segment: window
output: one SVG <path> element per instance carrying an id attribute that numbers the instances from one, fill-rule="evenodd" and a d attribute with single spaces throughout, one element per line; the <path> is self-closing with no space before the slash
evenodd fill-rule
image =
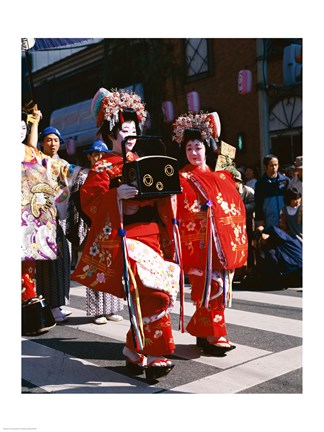
<path id="1" fill-rule="evenodd" d="M 187 66 L 187 76 L 190 80 L 194 79 L 201 78 L 209 73 L 209 45 L 207 39 L 186 39 L 185 42 L 186 46 L 185 46 Z"/>
<path id="2" fill-rule="evenodd" d="M 301 97 L 292 96 L 281 99 L 272 109 L 269 115 L 269 129 L 271 141 L 272 152 L 279 157 L 280 164 L 289 164 L 293 163 L 296 157 L 302 155 L 302 101 Z"/>

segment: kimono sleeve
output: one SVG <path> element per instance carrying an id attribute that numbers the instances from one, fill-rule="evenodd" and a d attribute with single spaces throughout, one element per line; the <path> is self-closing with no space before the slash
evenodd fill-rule
<path id="1" fill-rule="evenodd" d="M 80 201 L 82 210 L 86 215 L 92 219 L 100 205 L 103 200 L 108 199 L 110 188 L 110 178 L 107 172 L 103 171 L 99 172 L 90 170 L 85 182 L 80 189 Z"/>

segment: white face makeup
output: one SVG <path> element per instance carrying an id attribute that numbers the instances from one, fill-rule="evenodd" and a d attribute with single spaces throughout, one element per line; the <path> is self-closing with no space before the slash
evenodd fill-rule
<path id="1" fill-rule="evenodd" d="M 127 121 L 122 124 L 122 125 L 120 130 L 118 130 L 117 137 L 116 139 L 112 139 L 113 143 L 113 151 L 120 153 L 122 153 L 121 143 L 124 138 L 129 135 L 137 135 L 136 132 L 136 126 L 134 121 Z M 126 153 L 132 150 L 136 143 L 136 139 L 132 139 L 127 141 L 125 146 L 126 152 Z"/>
<path id="2" fill-rule="evenodd" d="M 197 139 L 193 140 L 189 140 L 186 145 L 186 155 L 188 160 L 191 165 L 203 167 L 206 165 L 206 149 L 203 143 Z"/>
<path id="3" fill-rule="evenodd" d="M 25 121 L 22 120 L 21 123 L 21 141 L 22 143 L 25 139 L 27 135 L 27 126 L 25 122 Z"/>

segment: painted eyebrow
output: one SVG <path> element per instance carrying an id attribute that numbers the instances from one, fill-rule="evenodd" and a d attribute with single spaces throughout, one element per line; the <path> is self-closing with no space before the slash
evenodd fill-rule
<path id="1" fill-rule="evenodd" d="M 121 130 L 125 132 L 128 132 L 130 130 L 136 130 L 135 125 L 134 127 L 130 126 L 125 126 L 124 128 L 123 126 Z"/>

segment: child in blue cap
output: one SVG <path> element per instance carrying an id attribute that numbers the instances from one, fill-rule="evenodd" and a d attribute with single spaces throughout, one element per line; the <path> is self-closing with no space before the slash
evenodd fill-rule
<path id="1" fill-rule="evenodd" d="M 102 157 L 103 153 L 107 153 L 110 151 L 109 150 L 106 144 L 101 141 L 102 140 L 97 139 L 92 143 L 88 149 L 84 150 L 91 165 L 91 167 Z"/>
<path id="2" fill-rule="evenodd" d="M 108 324 L 108 320 L 113 321 L 120 321 L 124 318 L 116 313 L 124 309 L 124 305 L 123 300 L 105 292 L 99 292 L 87 287 L 86 290 L 86 316 L 94 316 L 94 324 Z M 83 213 L 80 202 L 80 189 L 85 181 L 89 171 L 87 168 L 84 172 L 83 178 L 79 177 L 79 185 L 75 184 L 72 192 L 73 208 L 69 207 L 70 215 L 68 221 L 67 234 L 70 241 L 81 251 L 85 242 L 88 231 L 92 221 Z M 101 157 L 110 151 L 105 143 L 98 138 L 84 151 L 92 168 Z M 74 227 L 72 226 L 74 222 Z"/>

